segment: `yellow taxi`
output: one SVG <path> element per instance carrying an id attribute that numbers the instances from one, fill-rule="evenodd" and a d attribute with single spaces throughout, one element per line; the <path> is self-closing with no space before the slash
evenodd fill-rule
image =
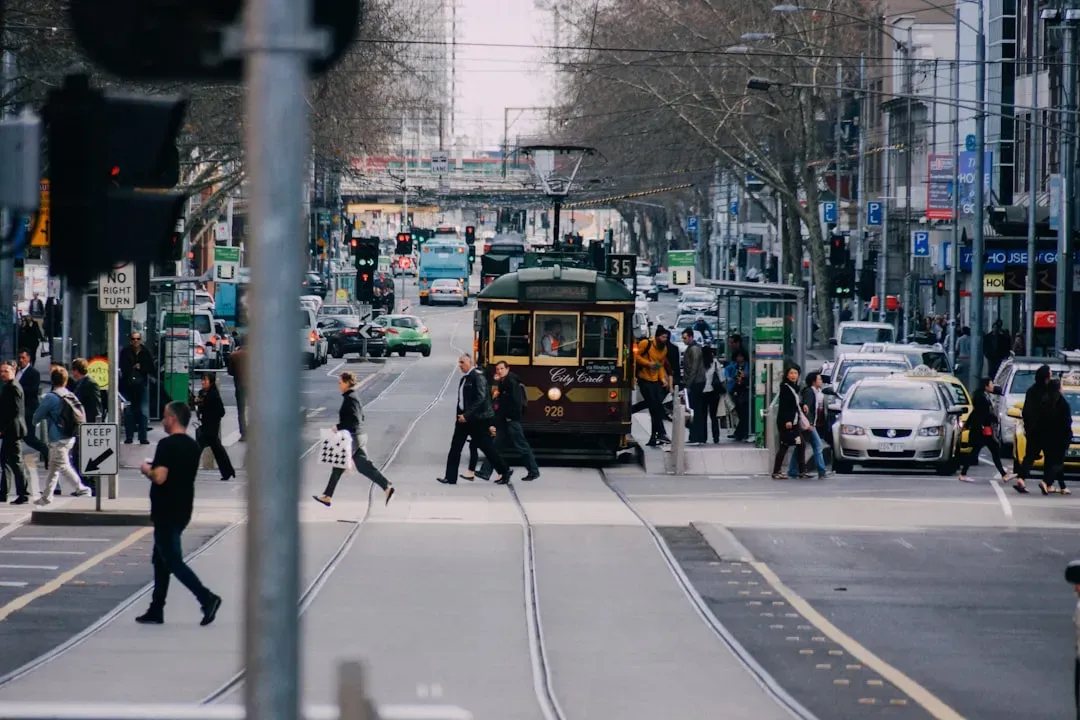
<path id="1" fill-rule="evenodd" d="M 960 437 L 959 446 L 956 450 L 957 454 L 962 455 L 970 454 L 973 449 L 969 441 L 969 431 L 966 426 L 967 420 L 973 408 L 973 402 L 970 395 L 961 380 L 952 375 L 936 371 L 925 365 L 919 365 L 913 369 L 896 375 L 920 381 L 931 380 L 937 382 L 941 390 L 947 394 L 950 402 L 965 407 L 964 413 L 958 418 L 962 431 Z"/>
<path id="2" fill-rule="evenodd" d="M 1067 469 L 1080 469 L 1080 373 L 1075 371 L 1064 375 L 1060 378 L 1062 395 L 1069 404 L 1072 417 L 1072 439 L 1066 454 L 1065 465 Z M 1017 420 L 1015 440 L 1013 444 L 1014 458 L 1018 464 L 1026 453 L 1026 434 L 1023 427 L 1022 416 L 1023 401 L 1009 408 L 1007 412 L 1008 416 Z M 1034 468 L 1043 468 L 1043 457 L 1040 453 L 1039 457 L 1033 464 Z"/>

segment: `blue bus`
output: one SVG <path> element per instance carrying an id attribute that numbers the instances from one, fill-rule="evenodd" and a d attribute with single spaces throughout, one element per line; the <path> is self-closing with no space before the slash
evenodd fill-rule
<path id="1" fill-rule="evenodd" d="M 424 243 L 421 248 L 418 273 L 419 295 L 421 305 L 428 305 L 431 283 L 436 279 L 450 278 L 459 280 L 465 292 L 466 300 L 469 295 L 469 281 L 470 277 L 468 247 L 466 243 L 456 239 L 435 237 Z"/>

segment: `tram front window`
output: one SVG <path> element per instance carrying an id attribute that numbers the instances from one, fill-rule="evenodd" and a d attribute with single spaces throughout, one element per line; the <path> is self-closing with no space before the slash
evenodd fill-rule
<path id="1" fill-rule="evenodd" d="M 619 319 L 604 315 L 590 315 L 586 314 L 583 318 L 584 332 L 582 354 L 583 358 L 598 359 L 614 359 L 618 357 L 619 341 Z"/>
<path id="2" fill-rule="evenodd" d="M 531 313 L 506 313 L 495 317 L 494 326 L 492 356 L 499 356 L 528 357 L 530 352 L 530 331 Z"/>
<path id="3" fill-rule="evenodd" d="M 573 313 L 535 313 L 535 336 L 534 355 L 539 358 L 576 358 L 578 353 L 578 315 Z"/>

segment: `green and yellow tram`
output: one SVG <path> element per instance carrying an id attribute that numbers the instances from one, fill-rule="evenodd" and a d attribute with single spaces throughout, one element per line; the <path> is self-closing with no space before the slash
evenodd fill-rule
<path id="1" fill-rule="evenodd" d="M 478 295 L 475 319 L 477 363 L 491 373 L 498 362 L 505 361 L 524 384 L 528 401 L 523 420 L 524 432 L 538 457 L 568 460 L 611 459 L 634 446 L 631 436 L 631 402 L 634 372 L 632 351 L 635 296 L 620 282 L 590 269 L 557 266 L 524 268 L 495 278 Z"/>

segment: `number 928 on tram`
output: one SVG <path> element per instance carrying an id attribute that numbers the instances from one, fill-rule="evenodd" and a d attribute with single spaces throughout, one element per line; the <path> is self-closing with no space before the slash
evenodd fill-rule
<path id="1" fill-rule="evenodd" d="M 492 376 L 496 363 L 506 362 L 522 383 L 528 400 L 521 424 L 536 456 L 554 459 L 610 459 L 631 446 L 631 401 L 634 372 L 632 350 L 632 323 L 635 304 L 633 294 L 619 281 L 588 269 L 555 266 L 526 268 L 497 277 L 479 295 L 474 321 L 477 362 Z"/>

